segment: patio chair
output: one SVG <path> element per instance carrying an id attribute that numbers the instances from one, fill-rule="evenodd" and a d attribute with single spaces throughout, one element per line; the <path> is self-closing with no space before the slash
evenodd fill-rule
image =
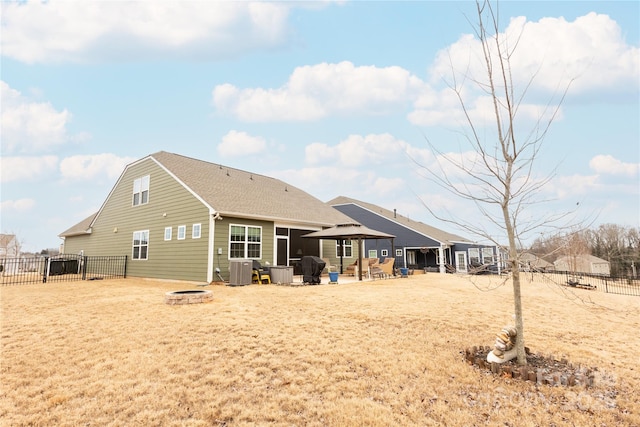
<path id="1" fill-rule="evenodd" d="M 252 272 L 252 283 L 265 284 L 271 284 L 270 275 L 268 271 L 262 268 L 261 264 L 257 261 L 253 259 Z"/>

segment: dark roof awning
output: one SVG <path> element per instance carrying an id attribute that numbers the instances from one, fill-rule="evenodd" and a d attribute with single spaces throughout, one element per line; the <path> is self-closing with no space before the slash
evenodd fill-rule
<path id="1" fill-rule="evenodd" d="M 391 239 L 396 237 L 396 236 L 372 229 L 360 224 L 353 223 L 351 224 L 342 224 L 329 228 L 303 235 L 302 237 L 308 238 L 329 239 L 344 239 L 348 240 L 355 239 Z"/>
<path id="2" fill-rule="evenodd" d="M 348 224 L 340 224 L 329 228 L 303 235 L 304 238 L 328 239 L 343 240 L 358 240 L 358 260 L 359 280 L 362 280 L 362 239 L 394 239 L 396 236 L 369 228 L 363 225 L 356 223 L 350 223 Z"/>

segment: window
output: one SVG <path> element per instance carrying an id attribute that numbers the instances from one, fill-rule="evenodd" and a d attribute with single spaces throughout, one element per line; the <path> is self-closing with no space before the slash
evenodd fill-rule
<path id="1" fill-rule="evenodd" d="M 148 259 L 148 252 L 149 232 L 147 229 L 142 231 L 135 231 L 133 234 L 133 248 L 132 259 L 137 260 L 144 260 Z"/>
<path id="2" fill-rule="evenodd" d="M 406 252 L 407 258 L 407 264 L 412 265 L 413 265 L 417 264 L 416 257 L 416 253 L 418 253 L 414 250 L 409 250 Z"/>
<path id="3" fill-rule="evenodd" d="M 192 239 L 199 239 L 201 236 L 201 224 L 193 224 L 192 229 Z"/>
<path id="4" fill-rule="evenodd" d="M 479 265 L 480 263 L 480 249 L 478 248 L 470 248 L 468 249 L 469 257 L 469 263 L 472 265 Z"/>
<path id="5" fill-rule="evenodd" d="M 381 252 L 381 256 L 384 257 L 388 257 L 388 250 L 386 249 L 382 249 Z"/>
<path id="6" fill-rule="evenodd" d="M 378 254 L 377 250 L 369 250 L 368 253 L 368 258 L 378 258 Z"/>
<path id="7" fill-rule="evenodd" d="M 337 244 L 337 246 L 336 253 L 338 257 L 343 256 L 345 257 L 349 257 L 349 258 L 353 256 L 353 248 L 352 241 L 350 240 L 344 240 L 344 254 L 342 255 L 341 252 L 341 243 L 338 239 Z"/>
<path id="8" fill-rule="evenodd" d="M 230 248 L 229 250 L 230 258 L 246 258 L 261 259 L 261 237 L 262 231 L 261 227 L 257 227 L 238 225 L 230 225 Z"/>
<path id="9" fill-rule="evenodd" d="M 178 227 L 178 232 L 177 239 L 180 240 L 184 240 L 186 236 L 186 227 L 185 225 L 181 225 L 179 226 Z"/>
<path id="10" fill-rule="evenodd" d="M 493 252 L 493 248 L 487 247 L 483 248 L 482 249 L 482 253 L 483 263 L 486 264 L 494 264 Z"/>
<path id="11" fill-rule="evenodd" d="M 172 227 L 165 227 L 164 236 L 164 240 L 166 241 L 170 241 L 172 238 Z"/>
<path id="12" fill-rule="evenodd" d="M 133 191 L 133 206 L 141 205 L 148 203 L 149 193 L 149 189 L 150 175 L 145 176 L 134 180 Z"/>
<path id="13" fill-rule="evenodd" d="M 403 250 L 401 249 L 396 249 L 396 257 L 402 257 L 403 255 Z"/>

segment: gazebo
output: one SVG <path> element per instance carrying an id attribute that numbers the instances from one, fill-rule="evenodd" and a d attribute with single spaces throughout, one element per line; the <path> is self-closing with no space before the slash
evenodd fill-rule
<path id="1" fill-rule="evenodd" d="M 328 239 L 334 239 L 341 242 L 342 249 L 344 240 L 357 240 L 358 244 L 358 266 L 359 280 L 362 280 L 363 275 L 362 266 L 362 239 L 391 239 L 393 249 L 393 240 L 396 236 L 372 229 L 358 223 L 351 223 L 347 224 L 340 224 L 333 227 L 310 233 L 302 236 L 305 238 Z M 342 269 L 342 261 L 343 251 L 341 251 L 341 271 Z"/>

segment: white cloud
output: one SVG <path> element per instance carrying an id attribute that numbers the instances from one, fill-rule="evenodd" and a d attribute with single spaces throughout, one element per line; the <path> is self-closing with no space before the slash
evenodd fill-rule
<path id="1" fill-rule="evenodd" d="M 288 34 L 287 21 L 290 5 L 283 3 L 243 2 L 218 2 L 140 1 L 123 3 L 119 2 L 76 2 L 53 0 L 47 2 L 35 1 L 3 3 L 2 51 L 5 56 L 28 63 L 73 62 L 89 62 L 105 60 L 152 58 L 172 56 L 178 58 L 222 58 L 261 48 L 270 48 L 282 44 Z"/>
<path id="2" fill-rule="evenodd" d="M 637 174 L 640 169 L 640 163 L 627 163 L 617 159 L 610 155 L 597 155 L 591 159 L 589 165 L 591 169 L 600 174 L 633 176 Z"/>
<path id="3" fill-rule="evenodd" d="M 126 165 L 136 159 L 129 157 L 119 157 L 110 153 L 104 153 L 95 155 L 78 155 L 65 158 L 60 162 L 60 171 L 63 177 L 70 180 L 78 180 L 93 179 L 97 177 L 104 176 L 112 180 L 118 177 L 121 173 Z"/>
<path id="4" fill-rule="evenodd" d="M 382 68 L 371 66 L 355 66 L 352 62 L 345 61 L 335 64 L 323 63 L 311 66 L 297 67 L 290 76 L 286 84 L 276 89 L 250 88 L 240 89 L 230 84 L 217 85 L 212 91 L 212 101 L 218 111 L 232 114 L 241 120 L 258 122 L 263 121 L 296 121 L 315 120 L 334 114 L 362 113 L 367 114 L 385 114 L 414 100 L 426 89 L 423 82 L 403 68 L 395 66 Z"/>
<path id="5" fill-rule="evenodd" d="M 396 160 L 406 151 L 409 145 L 405 141 L 399 140 L 389 134 L 372 134 L 364 136 L 360 135 L 351 135 L 333 147 L 322 143 L 314 143 L 307 146 L 305 150 L 305 162 L 310 165 L 331 162 L 335 164 L 354 167 L 367 164 L 379 164 Z"/>
<path id="6" fill-rule="evenodd" d="M 3 153 L 31 153 L 45 150 L 49 151 L 71 139 L 67 133 L 67 127 L 72 115 L 65 109 L 59 112 L 49 102 L 34 102 L 24 97 L 19 91 L 12 89 L 5 81 L 0 81 L 0 97 L 2 101 L 1 127 L 2 131 L 2 147 Z"/>
<path id="7" fill-rule="evenodd" d="M 570 79 L 576 79 L 571 88 L 572 93 L 604 88 L 637 91 L 640 68 L 640 48 L 626 44 L 619 25 L 607 15 L 597 14 L 593 12 L 569 22 L 562 18 L 544 18 L 536 22 L 529 21 L 524 17 L 513 17 L 502 34 L 511 44 L 510 48 L 515 48 L 510 60 L 511 69 L 516 85 L 521 86 L 535 75 L 532 89 L 541 88 L 549 92 L 555 92 L 558 88 L 562 89 L 568 84 Z M 452 68 L 462 75 L 486 81 L 486 74 L 481 47 L 477 38 L 470 35 L 464 35 L 458 41 L 439 53 L 431 69 L 431 80 L 434 84 L 444 78 L 450 80 Z"/>
<path id="8" fill-rule="evenodd" d="M 543 190 L 554 192 L 560 199 L 564 199 L 570 196 L 580 196 L 601 190 L 602 186 L 599 182 L 598 175 L 583 175 L 576 174 L 568 176 L 560 176 L 549 183 Z"/>
<path id="9" fill-rule="evenodd" d="M 1 166 L 0 179 L 1 183 L 31 181 L 56 171 L 58 164 L 58 158 L 55 156 L 28 157 L 1 157 Z"/>
<path id="10" fill-rule="evenodd" d="M 223 136 L 222 141 L 217 148 L 219 154 L 224 157 L 230 157 L 247 156 L 259 154 L 265 152 L 267 148 L 267 144 L 264 138 L 252 136 L 244 132 L 240 132 L 235 130 L 231 130 L 227 134 Z"/>
<path id="11" fill-rule="evenodd" d="M 22 198 L 24 199 L 2 201 L 0 204 L 0 211 L 4 213 L 13 212 L 21 213 L 31 211 L 36 205 L 36 201 L 32 199 L 28 198 Z"/>
<path id="12" fill-rule="evenodd" d="M 376 193 L 381 196 L 390 195 L 406 186 L 406 183 L 404 179 L 399 177 L 391 178 L 379 177 L 375 179 L 374 186 Z"/>
<path id="13" fill-rule="evenodd" d="M 626 43 L 619 25 L 607 15 L 590 13 L 569 23 L 563 18 L 544 18 L 536 22 L 527 21 L 525 17 L 513 17 L 500 37 L 512 44 L 508 48 L 515 48 L 510 58 L 511 75 L 514 79 L 515 99 L 519 99 L 527 91 L 517 111 L 519 123 L 525 121 L 534 125 L 539 117 L 545 122 L 550 119 L 564 90 L 569 86 L 568 97 L 597 93 L 615 97 L 623 93 L 635 102 L 640 85 L 637 77 L 640 73 L 640 48 Z M 492 101 L 476 83 L 488 81 L 480 43 L 474 36 L 466 34 L 453 44 L 439 52 L 429 71 L 430 76 L 428 81 L 436 87 L 442 86 L 443 80 L 460 90 L 461 96 L 471 120 L 476 127 L 495 122 Z M 407 117 L 412 124 L 427 126 L 442 125 L 453 126 L 468 125 L 458 100 L 451 88 L 447 87 L 439 91 L 424 91 L 414 104 L 414 110 Z M 563 114 L 561 108 L 554 119 L 560 120 Z M 453 85 L 452 73 L 457 76 Z"/>

